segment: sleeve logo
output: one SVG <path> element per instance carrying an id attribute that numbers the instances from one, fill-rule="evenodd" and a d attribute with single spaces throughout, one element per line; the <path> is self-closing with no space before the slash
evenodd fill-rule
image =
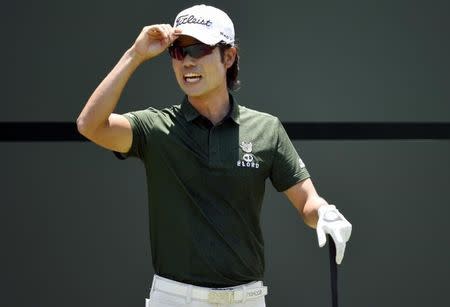
<path id="1" fill-rule="evenodd" d="M 304 163 L 300 157 L 299 160 L 300 168 L 302 169 L 306 167 Z"/>

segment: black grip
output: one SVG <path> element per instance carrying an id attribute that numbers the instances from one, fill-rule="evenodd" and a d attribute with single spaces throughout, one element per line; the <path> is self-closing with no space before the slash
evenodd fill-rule
<path id="1" fill-rule="evenodd" d="M 330 267 L 331 290 L 332 298 L 332 307 L 338 307 L 338 293 L 337 278 L 337 274 L 336 253 L 336 247 L 334 242 L 330 235 L 327 235 L 328 239 Z"/>

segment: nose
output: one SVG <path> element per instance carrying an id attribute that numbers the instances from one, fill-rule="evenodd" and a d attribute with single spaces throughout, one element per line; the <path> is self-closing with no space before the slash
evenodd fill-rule
<path id="1" fill-rule="evenodd" d="M 192 67 L 196 65 L 196 61 L 195 58 L 191 57 L 190 55 L 186 55 L 182 61 L 183 66 L 186 67 Z"/>

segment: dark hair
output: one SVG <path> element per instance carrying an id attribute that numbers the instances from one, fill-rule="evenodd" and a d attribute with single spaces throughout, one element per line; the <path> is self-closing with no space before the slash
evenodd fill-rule
<path id="1" fill-rule="evenodd" d="M 237 51 L 236 55 L 235 60 L 231 67 L 227 69 L 226 78 L 227 76 L 227 86 L 229 90 L 234 91 L 238 90 L 240 87 L 240 81 L 238 80 L 239 64 L 239 51 L 237 43 L 233 46 L 229 44 L 220 43 L 219 46 L 221 57 L 223 63 L 224 59 L 225 50 L 232 47 L 235 47 Z"/>

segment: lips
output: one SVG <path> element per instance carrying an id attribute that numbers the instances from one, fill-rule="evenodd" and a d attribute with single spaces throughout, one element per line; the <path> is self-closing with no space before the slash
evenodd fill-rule
<path id="1" fill-rule="evenodd" d="M 184 74 L 183 77 L 186 83 L 194 83 L 198 82 L 202 79 L 202 75 L 195 73 L 186 73 L 188 74 Z"/>

